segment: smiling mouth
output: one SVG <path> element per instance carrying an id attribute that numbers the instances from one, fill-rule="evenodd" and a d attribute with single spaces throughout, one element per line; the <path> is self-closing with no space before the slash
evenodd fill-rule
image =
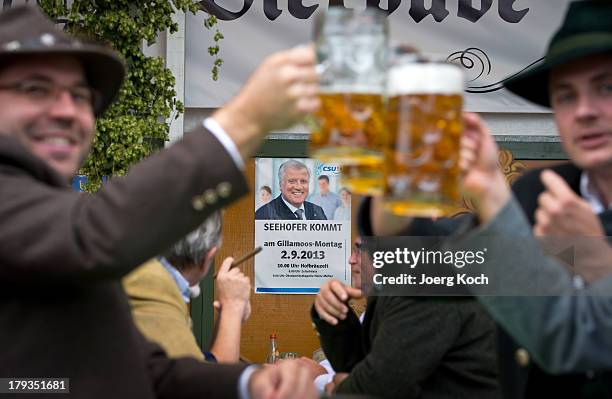
<path id="1" fill-rule="evenodd" d="M 36 135 L 30 136 L 30 140 L 33 150 L 40 156 L 51 159 L 58 160 L 66 159 L 73 156 L 76 151 L 78 151 L 78 145 L 79 143 L 77 139 L 73 137 L 55 135 L 49 134 L 51 135 Z"/>
<path id="2" fill-rule="evenodd" d="M 599 147 L 607 143 L 610 138 L 610 134 L 604 133 L 592 133 L 590 134 L 586 134 L 577 138 L 576 142 L 584 149 L 591 149 Z"/>
<path id="3" fill-rule="evenodd" d="M 34 141 L 41 143 L 60 146 L 71 146 L 76 144 L 76 141 L 72 139 L 64 137 L 43 137 L 41 138 L 37 137 L 33 139 L 35 140 Z"/>

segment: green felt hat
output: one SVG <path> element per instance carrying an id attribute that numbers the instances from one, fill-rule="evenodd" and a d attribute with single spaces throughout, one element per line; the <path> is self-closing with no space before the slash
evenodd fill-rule
<path id="1" fill-rule="evenodd" d="M 553 37 L 549 44 L 548 49 L 542 61 L 521 73 L 507 80 L 503 85 L 510 91 L 530 101 L 543 106 L 549 107 L 549 74 L 552 68 L 557 67 L 583 57 L 596 54 L 607 53 L 612 53 L 612 0 L 583 0 L 571 2 L 562 25 Z"/>

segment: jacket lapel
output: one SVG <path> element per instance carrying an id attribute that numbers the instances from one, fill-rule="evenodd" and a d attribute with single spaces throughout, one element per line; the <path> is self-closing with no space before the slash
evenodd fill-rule
<path id="1" fill-rule="evenodd" d="M 599 214 L 599 217 L 603 227 L 606 235 L 608 236 L 612 236 L 612 210 L 608 210 Z"/>
<path id="2" fill-rule="evenodd" d="M 314 220 L 318 219 L 311 204 L 307 202 L 304 202 L 305 214 L 307 220 Z"/>
<path id="3" fill-rule="evenodd" d="M 292 220 L 297 219 L 296 215 L 291 212 L 291 211 L 284 202 L 280 195 L 274 200 L 275 204 L 274 208 L 278 213 L 278 215 L 280 215 L 279 219 L 284 220 Z"/>

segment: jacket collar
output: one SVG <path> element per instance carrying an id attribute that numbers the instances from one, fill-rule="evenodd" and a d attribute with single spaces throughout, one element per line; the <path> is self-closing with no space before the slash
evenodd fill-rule
<path id="1" fill-rule="evenodd" d="M 69 187 L 68 182 L 59 174 L 44 162 L 33 154 L 16 139 L 9 136 L 0 135 L 0 167 L 6 167 L 24 170 L 34 178 L 53 186 L 64 187 Z"/>

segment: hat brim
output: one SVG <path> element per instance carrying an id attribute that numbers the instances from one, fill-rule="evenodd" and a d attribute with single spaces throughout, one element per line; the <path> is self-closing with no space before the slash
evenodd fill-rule
<path id="1" fill-rule="evenodd" d="M 581 48 L 576 48 L 572 51 L 561 54 L 555 57 L 549 57 L 533 67 L 517 75 L 510 78 L 504 82 L 504 87 L 513 93 L 527 100 L 539 105 L 550 108 L 549 78 L 551 69 L 560 66 L 584 57 L 597 54 L 612 53 L 612 45 L 608 43 L 599 45 L 594 45 Z"/>
<path id="2" fill-rule="evenodd" d="M 126 74 L 126 68 L 124 63 L 115 53 L 100 46 L 92 45 L 83 45 L 79 48 L 69 47 L 61 47 L 57 46 L 51 49 L 42 48 L 40 49 L 26 49 L 14 51 L 0 51 L 0 63 L 1 63 L 24 56 L 41 55 L 47 55 L 51 57 L 60 56 L 67 56 L 74 57 L 82 63 L 88 84 L 100 94 L 100 98 L 94 105 L 94 112 L 97 118 L 114 102 L 118 94 Z"/>

